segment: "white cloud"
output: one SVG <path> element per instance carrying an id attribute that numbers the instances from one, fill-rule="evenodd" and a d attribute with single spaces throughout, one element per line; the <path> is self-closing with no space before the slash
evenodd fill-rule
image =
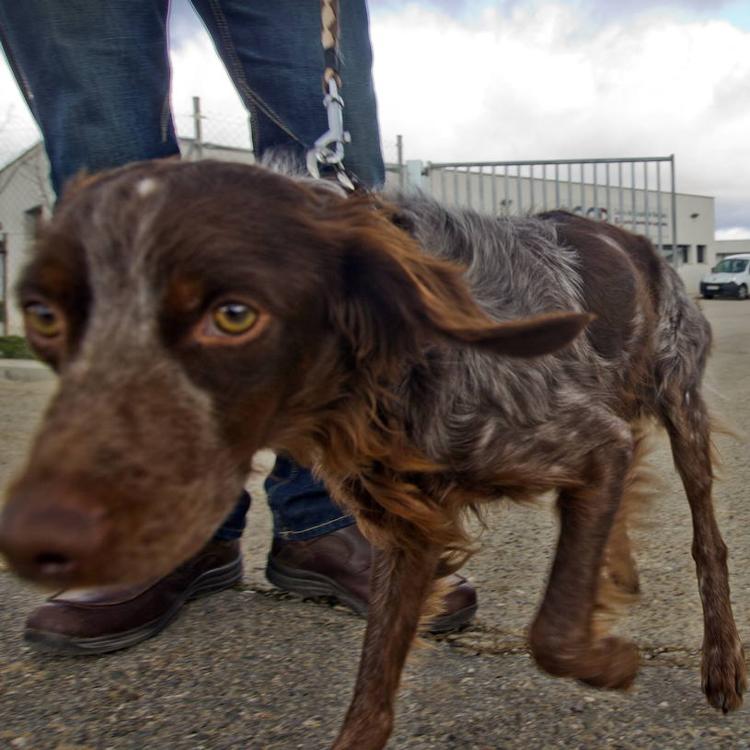
<path id="1" fill-rule="evenodd" d="M 716 231 L 715 236 L 715 240 L 750 240 L 750 227 L 728 227 L 730 228 L 721 229 Z"/>

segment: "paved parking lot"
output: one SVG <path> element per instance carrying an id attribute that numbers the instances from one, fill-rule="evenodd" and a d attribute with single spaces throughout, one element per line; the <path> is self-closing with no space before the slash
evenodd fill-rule
<path id="1" fill-rule="evenodd" d="M 24 646 L 20 636 L 24 616 L 42 597 L 3 571 L 0 578 L 0 748 L 170 750 L 242 748 L 323 748 L 332 740 L 345 710 L 354 678 L 363 623 L 348 612 L 274 592 L 262 576 L 271 522 L 261 494 L 256 490 L 246 546 L 246 576 L 244 586 L 191 604 L 168 632 L 134 649 L 109 656 L 77 659 L 36 656 Z M 408 667 L 400 697 L 396 729 L 390 747 L 409 750 L 467 748 L 750 748 L 750 705 L 732 716 L 722 717 L 707 706 L 700 692 L 699 663 L 702 622 L 690 550 L 691 528 L 687 504 L 663 439 L 657 447 L 653 462 L 665 485 L 638 535 L 643 598 L 620 627 L 643 647 L 643 668 L 634 688 L 626 695 L 600 692 L 541 674 L 525 652 L 524 631 L 538 603 L 555 538 L 555 522 L 548 506 L 498 508 L 481 550 L 465 570 L 481 592 L 477 625 L 416 654 Z M 750 433 L 750 302 L 716 300 L 702 304 L 714 327 L 716 345 L 706 388 L 710 401 L 739 432 Z M 719 522 L 729 546 L 733 603 L 741 634 L 750 643 L 750 449 L 747 442 L 721 436 L 716 439 L 723 459 L 722 479 L 715 491 Z M 53 381 L 0 378 L 0 484 L 4 484 L 22 457 L 35 423 L 53 387 Z"/>

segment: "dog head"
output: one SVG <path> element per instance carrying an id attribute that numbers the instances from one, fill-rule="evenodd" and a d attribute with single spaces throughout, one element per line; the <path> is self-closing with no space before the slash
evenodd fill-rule
<path id="1" fill-rule="evenodd" d="M 470 345 L 513 356 L 532 356 L 554 351 L 572 340 L 589 320 L 584 314 L 561 314 L 503 324 L 490 321 L 476 307 L 457 267 L 428 256 L 389 219 L 387 208 L 368 198 L 346 198 L 320 184 L 297 180 L 261 168 L 218 162 L 182 163 L 169 161 L 136 164 L 80 181 L 69 189 L 40 239 L 18 287 L 29 342 L 59 374 L 59 387 L 45 415 L 24 469 L 10 488 L 0 523 L 0 547 L 18 573 L 41 583 L 60 586 L 126 583 L 166 574 L 200 548 L 232 508 L 258 449 L 265 446 L 304 454 L 325 432 L 326 420 L 346 409 L 350 395 L 374 384 L 385 388 L 427 345 Z"/>

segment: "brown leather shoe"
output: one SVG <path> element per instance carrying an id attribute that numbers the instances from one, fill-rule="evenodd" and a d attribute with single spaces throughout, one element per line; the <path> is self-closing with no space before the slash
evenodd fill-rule
<path id="1" fill-rule="evenodd" d="M 26 622 L 23 638 L 38 650 L 72 655 L 100 654 L 126 648 L 156 635 L 170 623 L 187 601 L 228 588 L 242 579 L 242 561 L 239 540 L 227 541 L 211 541 L 196 555 L 167 576 L 138 586 L 64 591 L 57 594 L 31 613 Z"/>
<path id="2" fill-rule="evenodd" d="M 311 540 L 293 541 L 274 539 L 266 570 L 267 579 L 278 588 L 308 597 L 324 596 L 335 599 L 360 615 L 366 616 L 369 598 L 369 577 L 372 558 L 372 547 L 354 524 Z M 477 609 L 477 595 L 472 585 L 462 576 L 454 575 L 449 577 L 452 587 L 445 599 L 445 612 L 431 624 L 430 631 L 434 633 L 448 632 L 466 625 L 473 619 Z"/>

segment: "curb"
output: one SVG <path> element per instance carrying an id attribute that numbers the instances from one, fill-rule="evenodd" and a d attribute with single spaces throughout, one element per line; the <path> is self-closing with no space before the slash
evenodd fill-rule
<path id="1" fill-rule="evenodd" d="M 12 359 L 0 359 L 0 380 L 8 380 L 18 382 L 37 382 L 53 380 L 55 376 L 54 372 L 45 365 L 40 362 L 34 360 Z"/>

